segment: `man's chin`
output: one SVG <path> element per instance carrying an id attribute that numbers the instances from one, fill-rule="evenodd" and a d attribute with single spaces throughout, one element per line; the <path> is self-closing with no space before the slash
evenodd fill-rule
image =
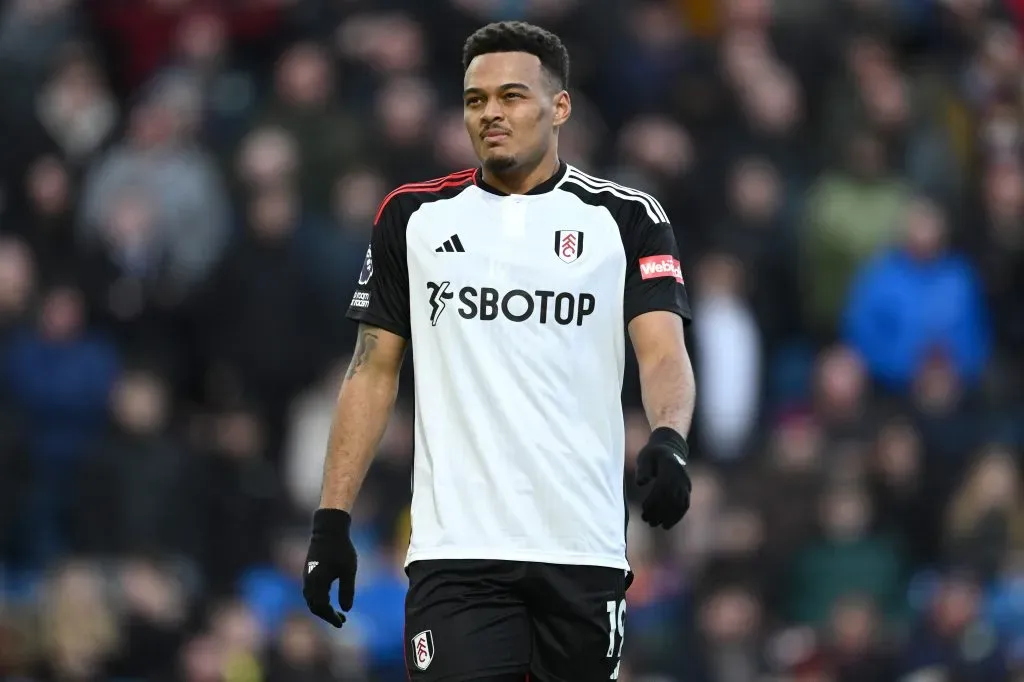
<path id="1" fill-rule="evenodd" d="M 499 174 L 512 170 L 517 166 L 518 162 L 515 156 L 502 154 L 500 155 L 493 155 L 489 156 L 483 160 L 483 165 L 486 170 L 492 173 Z"/>

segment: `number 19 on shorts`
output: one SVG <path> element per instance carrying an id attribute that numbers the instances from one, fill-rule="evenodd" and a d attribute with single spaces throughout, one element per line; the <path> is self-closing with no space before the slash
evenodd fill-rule
<path id="1" fill-rule="evenodd" d="M 608 601 L 606 605 L 609 624 L 609 642 L 606 657 L 621 657 L 621 653 L 624 640 L 624 624 L 626 608 L 626 603 L 624 599 L 619 601 Z"/>

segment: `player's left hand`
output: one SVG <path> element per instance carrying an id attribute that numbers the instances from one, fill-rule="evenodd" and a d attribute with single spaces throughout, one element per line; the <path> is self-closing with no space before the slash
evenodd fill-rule
<path id="1" fill-rule="evenodd" d="M 666 530 L 671 528 L 681 520 L 689 508 L 690 501 L 691 483 L 687 470 L 688 445 L 684 437 L 669 427 L 660 427 L 652 432 L 648 442 L 641 450 L 638 456 L 635 481 L 640 488 L 651 484 L 642 504 L 642 519 L 653 527 L 660 526 Z"/>

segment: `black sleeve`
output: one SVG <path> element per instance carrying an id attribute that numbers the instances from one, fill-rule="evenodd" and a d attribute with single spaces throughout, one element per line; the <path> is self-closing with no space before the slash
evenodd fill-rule
<path id="1" fill-rule="evenodd" d="M 640 209 L 628 228 L 623 230 L 623 238 L 627 259 L 624 298 L 624 315 L 626 325 L 636 316 L 651 311 L 662 310 L 677 313 L 687 325 L 691 319 L 691 312 L 680 264 L 679 251 L 672 227 L 668 222 L 655 222 L 644 209 Z"/>
<path id="2" fill-rule="evenodd" d="M 409 284 L 406 249 L 406 220 L 401 211 L 400 202 L 393 199 L 385 204 L 375 224 L 362 269 L 359 275 L 355 292 L 347 313 L 349 319 L 375 326 L 399 335 L 406 339 L 411 339 L 409 308 Z"/>

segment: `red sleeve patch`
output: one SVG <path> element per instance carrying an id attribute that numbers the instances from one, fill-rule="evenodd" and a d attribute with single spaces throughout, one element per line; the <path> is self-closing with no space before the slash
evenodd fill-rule
<path id="1" fill-rule="evenodd" d="M 639 263 L 641 278 L 645 280 L 658 277 L 674 277 L 678 283 L 683 283 L 683 278 L 679 261 L 670 255 L 658 255 L 640 258 Z"/>

